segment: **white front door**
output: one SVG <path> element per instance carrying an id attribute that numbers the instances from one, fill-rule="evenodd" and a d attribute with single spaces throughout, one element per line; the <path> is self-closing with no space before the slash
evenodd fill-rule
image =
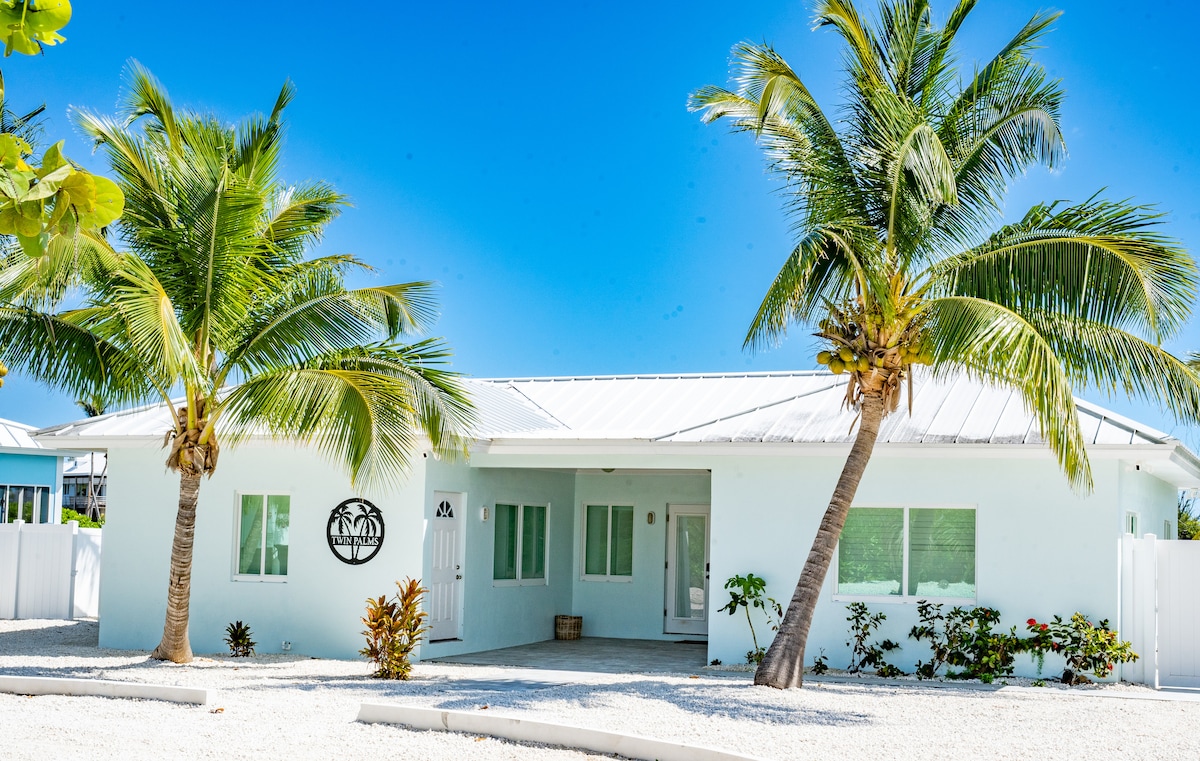
<path id="1" fill-rule="evenodd" d="M 668 505 L 666 591 L 664 633 L 707 635 L 708 623 L 709 505 Z"/>
<path id="2" fill-rule="evenodd" d="M 435 492 L 431 523 L 431 573 L 427 586 L 429 590 L 427 608 L 430 629 L 429 640 L 434 641 L 461 638 L 463 599 L 462 547 L 464 518 L 464 497 L 463 493 Z"/>

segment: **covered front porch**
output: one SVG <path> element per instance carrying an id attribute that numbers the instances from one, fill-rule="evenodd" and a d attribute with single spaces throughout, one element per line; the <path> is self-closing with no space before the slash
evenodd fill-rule
<path id="1" fill-rule="evenodd" d="M 702 468 L 605 467 L 606 462 L 580 463 L 574 467 L 531 467 L 479 457 L 470 466 L 431 464 L 427 485 L 425 580 L 430 592 L 427 603 L 432 631 L 421 652 L 421 659 L 462 661 L 483 652 L 481 664 L 546 666 L 538 660 L 548 657 L 581 663 L 598 659 L 613 671 L 692 669 L 705 665 L 710 605 L 709 573 L 711 474 Z M 555 616 L 582 617 L 582 641 L 555 640 Z M 621 642 L 655 642 L 660 646 L 622 647 Z M 523 659 L 509 662 L 490 660 L 497 657 Z M 540 645 L 528 653 L 519 647 Z"/>

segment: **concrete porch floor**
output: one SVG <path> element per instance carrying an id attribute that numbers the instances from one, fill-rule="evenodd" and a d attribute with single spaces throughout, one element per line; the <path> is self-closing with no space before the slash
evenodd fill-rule
<path id="1" fill-rule="evenodd" d="M 567 671 L 621 673 L 693 672 L 707 664 L 707 644 L 690 641 L 666 640 L 640 640 L 585 637 L 577 640 L 553 640 L 494 650 L 435 658 L 431 662 L 478 665 L 511 666 Z"/>

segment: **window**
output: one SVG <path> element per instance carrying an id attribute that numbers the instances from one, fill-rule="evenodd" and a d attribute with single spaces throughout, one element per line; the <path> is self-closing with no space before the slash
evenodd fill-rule
<path id="1" fill-rule="evenodd" d="M 633 506 L 586 505 L 583 526 L 583 575 L 586 580 L 613 580 L 630 581 L 632 576 L 633 546 Z"/>
<path id="2" fill-rule="evenodd" d="M 290 497 L 285 495 L 251 494 L 242 494 L 240 498 L 237 533 L 237 555 L 235 563 L 235 575 L 240 578 L 251 577 L 258 580 L 285 580 L 288 570 L 288 538 L 290 523 Z"/>
<path id="3" fill-rule="evenodd" d="M 547 517 L 549 505 L 522 505 L 497 503 L 495 507 L 494 566 L 494 580 L 505 585 L 546 585 Z"/>
<path id="4" fill-rule="evenodd" d="M 0 485 L 0 523 L 10 523 L 20 520 L 30 523 L 51 523 L 49 486 Z"/>
<path id="5" fill-rule="evenodd" d="M 975 542 L 976 514 L 974 509 L 874 508 L 851 508 L 838 547 L 837 596 L 878 598 L 882 601 L 909 598 L 976 599 Z"/>
<path id="6" fill-rule="evenodd" d="M 1131 534 L 1136 538 L 1138 535 L 1138 514 L 1134 512 L 1127 512 L 1125 515 L 1125 532 Z"/>

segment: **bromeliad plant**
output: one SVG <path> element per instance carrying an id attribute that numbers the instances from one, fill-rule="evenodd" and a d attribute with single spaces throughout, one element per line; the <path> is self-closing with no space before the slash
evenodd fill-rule
<path id="1" fill-rule="evenodd" d="M 359 652 L 375 664 L 376 670 L 373 676 L 379 678 L 408 680 L 412 667 L 410 657 L 428 628 L 424 625 L 427 615 L 421 608 L 421 598 L 427 590 L 421 587 L 419 581 L 409 578 L 402 582 L 397 581 L 398 593 L 389 600 L 386 595 L 378 598 L 367 598 L 367 615 L 361 619 L 367 628 L 363 633 L 368 644 Z"/>
<path id="2" fill-rule="evenodd" d="M 707 86 L 692 94 L 690 107 L 756 137 L 780 181 L 797 238 L 752 321 L 745 342 L 750 349 L 777 344 L 793 325 L 817 327 L 821 361 L 846 380 L 845 405 L 857 413 L 858 430 L 779 631 L 755 675 L 755 682 L 783 688 L 802 684 L 805 645 L 819 595 L 848 512 L 885 417 L 898 409 L 919 365 L 934 379 L 966 375 L 1018 391 L 1036 417 L 1037 427 L 1074 488 L 1085 493 L 1093 484 L 1073 396 L 1080 389 L 1126 394 L 1164 405 L 1182 420 L 1200 419 L 1200 381 L 1187 365 L 1159 347 L 1185 325 L 1197 293 L 1197 266 L 1182 246 L 1156 229 L 1161 216 L 1150 207 L 1096 197 L 1077 203 L 1036 204 L 1015 222 L 998 227 L 1006 185 L 1035 165 L 1057 167 L 1066 155 L 1059 118 L 1064 89 L 1031 57 L 1058 14 L 1038 12 L 989 62 L 960 70 L 956 40 L 977 0 L 959 0 L 939 26 L 927 0 L 883 0 L 875 17 L 864 18 L 850 0 L 817 0 L 815 25 L 837 31 L 846 47 L 845 101 L 836 121 L 829 118 L 794 69 L 769 44 L 737 44 L 731 88 Z"/>
<path id="3" fill-rule="evenodd" d="M 750 611 L 752 607 L 762 610 L 768 625 L 773 631 L 777 631 L 783 608 L 775 599 L 766 595 L 766 581 L 750 572 L 745 576 L 735 575 L 726 581 L 724 588 L 729 591 L 731 600 L 718 610 L 735 616 L 739 609 L 744 610 L 752 638 L 753 649 L 747 652 L 747 663 L 758 665 L 765 653 L 765 649 L 759 645 Z"/>
<path id="4" fill-rule="evenodd" d="M 228 647 L 233 657 L 248 657 L 255 654 L 254 648 L 257 644 L 252 638 L 252 633 L 249 626 L 239 620 L 229 624 L 226 628 L 226 636 L 224 640 Z"/>

